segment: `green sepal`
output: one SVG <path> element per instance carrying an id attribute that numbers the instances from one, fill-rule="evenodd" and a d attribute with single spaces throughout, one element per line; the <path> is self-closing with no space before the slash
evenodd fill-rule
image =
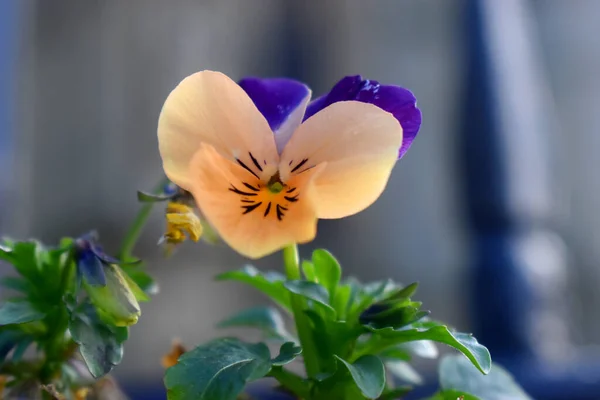
<path id="1" fill-rule="evenodd" d="M 366 327 L 372 334 L 371 338 L 361 345 L 365 346 L 361 350 L 369 354 L 378 354 L 386 350 L 399 344 L 414 341 L 425 340 L 429 340 L 445 344 L 455 348 L 462 353 L 484 374 L 490 373 L 491 365 L 491 357 L 489 351 L 475 339 L 472 335 L 458 332 L 451 332 L 445 325 L 440 325 L 427 329 L 421 329 L 417 328 L 411 329 L 395 330 L 391 328 L 376 329 L 371 327 Z"/>
<path id="2" fill-rule="evenodd" d="M 137 265 L 121 264 L 121 268 L 134 283 L 142 290 L 143 294 L 138 293 L 134 292 L 138 301 L 149 301 L 151 296 L 159 293 L 159 287 L 155 280 L 142 268 L 142 265 Z"/>
<path id="3" fill-rule="evenodd" d="M 149 203 L 164 202 L 170 200 L 174 197 L 174 195 L 160 194 L 155 194 L 142 191 L 137 191 L 137 198 L 139 202 L 145 203 Z"/>
<path id="4" fill-rule="evenodd" d="M 355 279 L 347 280 L 347 284 L 351 284 L 352 290 L 348 306 L 348 320 L 353 321 L 357 320 L 361 314 L 374 304 L 387 298 L 402 289 L 399 285 L 395 283 L 390 279 L 383 281 L 373 282 L 362 285 Z"/>
<path id="5" fill-rule="evenodd" d="M 141 311 L 135 295 L 134 291 L 130 285 L 132 281 L 117 265 L 113 264 L 104 265 L 104 270 L 106 278 L 106 286 L 101 286 L 91 285 L 84 282 L 84 286 L 92 302 L 96 308 L 101 318 L 108 323 L 117 326 L 128 326 L 137 323 Z M 136 290 L 142 291 L 138 287 Z"/>

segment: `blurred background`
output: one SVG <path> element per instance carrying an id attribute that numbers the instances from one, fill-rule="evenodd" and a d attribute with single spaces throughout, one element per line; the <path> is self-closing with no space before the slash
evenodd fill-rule
<path id="1" fill-rule="evenodd" d="M 307 82 L 318 96 L 345 75 L 355 74 L 412 89 L 425 118 L 420 133 L 408 154 L 397 164 L 385 194 L 367 211 L 340 221 L 320 221 L 317 241 L 300 249 L 305 256 L 315 247 L 327 247 L 338 257 L 346 272 L 363 280 L 391 278 L 403 282 L 421 281 L 419 297 L 436 318 L 476 335 L 537 399 L 600 399 L 600 290 L 600 212 L 600 156 L 600 112 L 600 55 L 599 36 L 600 2 L 596 0 L 333 0 L 321 1 L 227 0 L 0 0 L 0 234 L 22 239 L 34 236 L 49 243 L 97 228 L 107 249 L 115 253 L 138 209 L 135 191 L 152 188 L 162 175 L 156 136 L 157 117 L 165 97 L 182 78 L 201 69 L 220 70 L 236 80 L 244 76 L 288 76 Z M 266 300 L 240 284 L 213 282 L 216 273 L 240 267 L 248 262 L 225 247 L 187 244 L 169 261 L 155 244 L 163 229 L 159 206 L 136 249 L 160 284 L 161 293 L 144 307 L 141 320 L 132 330 L 123 363 L 115 373 L 134 394 L 161 387 L 162 373 L 160 359 L 176 336 L 191 346 L 223 333 L 213 327 L 219 319 L 249 304 L 264 304 Z M 280 269 L 280 257 L 276 255 L 254 263 L 262 269 Z"/>

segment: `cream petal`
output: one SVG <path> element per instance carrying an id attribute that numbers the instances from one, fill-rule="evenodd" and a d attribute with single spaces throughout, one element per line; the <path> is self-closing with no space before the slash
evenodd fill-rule
<path id="1" fill-rule="evenodd" d="M 201 71 L 186 78 L 172 91 L 166 100 L 159 117 L 158 130 L 159 148 L 165 172 L 170 179 L 178 185 L 186 189 L 191 187 L 189 168 L 190 161 L 203 143 L 211 145 L 224 157 L 234 161 L 238 160 L 257 176 L 264 178 L 263 169 L 266 164 L 276 164 L 279 159 L 271 129 L 265 119 L 242 88 L 222 73 L 210 71 Z"/>
<path id="2" fill-rule="evenodd" d="M 345 101 L 332 104 L 305 121 L 293 135 L 281 155 L 280 172 L 283 181 L 304 173 L 314 166 L 326 162 L 326 166 L 314 181 L 318 218 L 341 218 L 361 211 L 373 203 L 380 195 L 385 188 L 402 142 L 402 128 L 393 115 L 373 105 L 354 101 Z"/>
<path id="3" fill-rule="evenodd" d="M 235 163 L 225 158 L 211 146 L 204 144 L 193 158 L 190 167 L 193 183 L 190 189 L 203 215 L 218 232 L 222 238 L 228 245 L 241 254 L 250 258 L 259 258 L 274 252 L 292 243 L 304 243 L 313 239 L 316 234 L 317 219 L 314 206 L 312 181 L 326 165 L 316 167 L 308 173 L 294 177 L 287 182 L 283 190 L 278 194 L 271 193 L 264 183 Z"/>

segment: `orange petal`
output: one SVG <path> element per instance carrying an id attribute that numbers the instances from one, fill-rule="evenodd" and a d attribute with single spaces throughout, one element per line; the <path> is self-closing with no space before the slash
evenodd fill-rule
<path id="1" fill-rule="evenodd" d="M 398 150 L 402 142 L 402 128 L 396 119 L 389 113 L 373 105 L 354 101 L 346 101 L 332 104 L 305 121 L 293 135 L 281 155 L 280 172 L 284 181 L 299 174 L 311 167 L 326 162 L 327 165 L 314 181 L 318 218 L 341 218 L 361 211 L 370 205 L 380 196 L 386 185 L 398 155 Z"/>
<path id="2" fill-rule="evenodd" d="M 164 368 L 169 368 L 177 364 L 178 360 L 187 350 L 177 338 L 172 344 L 171 351 L 167 354 L 162 357 L 161 363 Z"/>
<path id="3" fill-rule="evenodd" d="M 311 240 L 315 237 L 317 220 L 314 207 L 312 181 L 325 166 L 320 166 L 307 173 L 291 178 L 279 193 L 272 193 L 265 184 L 239 165 L 225 158 L 211 146 L 203 145 L 191 162 L 191 173 L 193 177 L 193 183 L 190 190 L 203 214 L 212 226 L 216 229 L 227 244 L 239 253 L 250 258 L 259 258 L 274 252 L 292 243 L 303 243 Z"/>
<path id="4" fill-rule="evenodd" d="M 265 119 L 242 88 L 222 73 L 210 71 L 201 71 L 186 78 L 172 91 L 165 102 L 159 118 L 158 129 L 159 148 L 165 172 L 172 181 L 185 189 L 190 189 L 189 163 L 202 144 L 206 143 L 212 146 L 224 157 L 234 161 L 238 159 L 258 176 L 265 164 L 276 164 L 279 159 L 272 131 Z"/>

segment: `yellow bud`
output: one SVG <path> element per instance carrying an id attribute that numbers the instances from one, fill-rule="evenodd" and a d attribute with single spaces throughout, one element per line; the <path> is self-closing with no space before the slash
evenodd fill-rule
<path id="1" fill-rule="evenodd" d="M 74 399 L 77 400 L 86 400 L 90 394 L 91 390 L 88 388 L 87 388 L 83 387 L 85 388 L 80 388 L 74 391 Z"/>
<path id="2" fill-rule="evenodd" d="M 190 206 L 184 204 L 173 202 L 167 204 L 165 217 L 167 222 L 166 231 L 161 240 L 172 246 L 177 245 L 184 242 L 188 237 L 196 243 L 200 238 L 203 231 L 203 227 L 199 218 Z"/>

